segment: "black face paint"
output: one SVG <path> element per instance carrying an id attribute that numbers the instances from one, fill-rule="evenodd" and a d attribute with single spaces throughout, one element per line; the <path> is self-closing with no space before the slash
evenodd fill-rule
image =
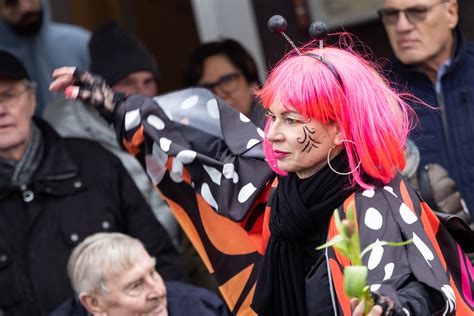
<path id="1" fill-rule="evenodd" d="M 301 152 L 305 152 L 305 150 L 308 154 L 314 146 L 314 148 L 319 148 L 318 144 L 322 144 L 311 137 L 315 134 L 315 129 L 311 129 L 307 127 L 309 126 L 303 125 L 304 138 L 298 137 L 296 141 L 300 144 L 304 144 L 304 146 Z"/>

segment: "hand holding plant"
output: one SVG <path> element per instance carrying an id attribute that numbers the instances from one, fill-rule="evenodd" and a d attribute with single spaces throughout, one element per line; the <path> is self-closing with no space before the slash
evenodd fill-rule
<path id="1" fill-rule="evenodd" d="M 386 245 L 393 246 L 403 246 L 411 243 L 411 240 L 400 242 L 377 241 L 371 244 L 361 251 L 359 241 L 359 235 L 356 230 L 354 206 L 352 202 L 347 209 L 346 219 L 341 221 L 337 208 L 334 212 L 335 223 L 339 234 L 326 243 L 317 247 L 317 251 L 331 246 L 351 261 L 351 266 L 344 268 L 344 289 L 346 294 L 351 298 L 356 298 L 365 305 L 364 315 L 368 315 L 374 304 L 367 282 L 368 268 L 363 264 L 362 257 L 376 246 L 382 246 Z"/>

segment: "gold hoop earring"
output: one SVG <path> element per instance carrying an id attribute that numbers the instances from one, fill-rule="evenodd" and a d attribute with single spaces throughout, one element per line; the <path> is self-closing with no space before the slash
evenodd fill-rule
<path id="1" fill-rule="evenodd" d="M 330 161 L 330 154 L 333 149 L 336 148 L 336 145 L 333 145 L 328 152 L 327 157 L 327 163 L 330 169 L 335 173 L 343 176 L 352 174 L 354 172 L 360 167 L 361 161 L 359 161 L 359 162 L 355 169 L 348 172 L 340 172 L 336 170 L 331 166 Z M 356 144 L 354 141 L 350 140 L 342 140 L 342 142 L 349 142 L 356 146 Z"/>

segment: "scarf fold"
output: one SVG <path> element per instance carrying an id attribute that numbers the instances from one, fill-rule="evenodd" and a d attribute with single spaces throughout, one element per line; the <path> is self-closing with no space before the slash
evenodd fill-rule
<path id="1" fill-rule="evenodd" d="M 271 202 L 270 229 L 271 234 L 264 257 L 251 307 L 260 315 L 306 315 L 304 255 L 304 249 L 309 241 L 314 239 L 325 241 L 330 219 L 333 213 L 351 193 L 349 176 L 336 175 L 327 165 L 314 175 L 306 179 L 299 179 L 296 174 L 290 174 L 286 177 L 280 177 L 276 194 Z M 342 172 L 349 169 L 346 157 L 344 153 L 334 158 L 330 163 L 334 168 Z M 314 248 L 319 245 L 315 243 Z"/>
<path id="2" fill-rule="evenodd" d="M 39 129 L 34 122 L 32 122 L 30 138 L 26 149 L 22 157 L 17 161 L 0 157 L 0 187 L 22 187 L 20 186 L 29 184 L 34 173 L 38 167 L 42 159 L 44 152 L 44 145 L 41 131 Z"/>

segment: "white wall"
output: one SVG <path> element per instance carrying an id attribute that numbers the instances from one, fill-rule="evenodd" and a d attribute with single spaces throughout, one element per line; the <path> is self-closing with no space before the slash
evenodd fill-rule
<path id="1" fill-rule="evenodd" d="M 197 27 L 199 38 L 202 43 L 227 38 L 231 38 L 240 42 L 250 53 L 254 58 L 258 67 L 261 80 L 265 79 L 266 67 L 262 48 L 251 0 L 191 0 Z"/>

